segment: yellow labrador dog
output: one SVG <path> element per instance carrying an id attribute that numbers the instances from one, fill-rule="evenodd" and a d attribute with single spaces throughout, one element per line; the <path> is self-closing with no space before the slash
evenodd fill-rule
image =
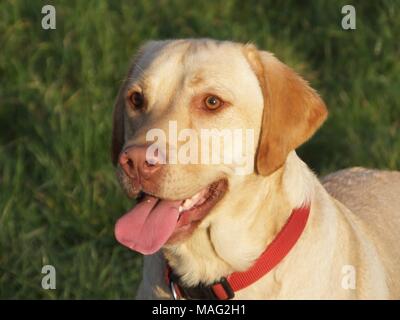
<path id="1" fill-rule="evenodd" d="M 327 117 L 327 110 L 321 98 L 303 79 L 269 52 L 259 50 L 253 45 L 207 39 L 187 40 L 151 41 L 140 49 L 119 92 L 114 110 L 113 139 L 113 159 L 122 186 L 129 196 L 137 199 L 136 206 L 118 220 L 115 230 L 116 237 L 122 244 L 145 255 L 142 281 L 137 295 L 139 299 L 162 298 L 306 299 L 400 299 L 400 173 L 356 168 L 340 171 L 327 177 L 323 185 L 294 150 L 311 137 Z M 201 148 L 203 132 L 222 133 L 232 134 L 233 140 L 224 140 L 218 147 Z M 246 159 L 251 161 L 250 170 L 236 170 L 243 164 Z M 223 158 L 228 150 L 234 150 L 230 158 Z"/>

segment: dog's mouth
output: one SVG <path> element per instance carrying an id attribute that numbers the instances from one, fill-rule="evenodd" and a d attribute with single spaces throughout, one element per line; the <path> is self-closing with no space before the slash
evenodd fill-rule
<path id="1" fill-rule="evenodd" d="M 141 193 L 137 203 L 134 207 L 117 221 L 115 228 L 115 235 L 117 240 L 122 244 L 133 250 L 137 251 L 143 254 L 152 254 L 159 250 L 164 244 L 175 242 L 191 234 L 197 226 L 218 202 L 226 192 L 228 185 L 226 179 L 221 179 L 211 184 L 194 195 L 190 198 L 179 200 L 173 200 L 161 199 L 143 192 Z"/>

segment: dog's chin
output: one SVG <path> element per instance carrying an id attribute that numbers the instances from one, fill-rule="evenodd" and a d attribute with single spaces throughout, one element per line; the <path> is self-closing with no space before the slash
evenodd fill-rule
<path id="1" fill-rule="evenodd" d="M 225 194 L 228 188 L 228 181 L 225 179 L 221 179 L 212 183 L 198 192 L 190 198 L 182 199 L 182 203 L 179 207 L 179 218 L 175 229 L 171 236 L 168 240 L 166 244 L 170 245 L 182 242 L 188 238 L 202 221 L 212 210 L 222 198 Z"/>

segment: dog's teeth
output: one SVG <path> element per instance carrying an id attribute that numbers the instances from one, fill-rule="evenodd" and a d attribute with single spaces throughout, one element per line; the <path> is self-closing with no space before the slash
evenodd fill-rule
<path id="1" fill-rule="evenodd" d="M 183 203 L 179 208 L 179 213 L 192 209 L 195 205 L 203 203 L 205 200 L 203 197 L 203 191 L 201 191 L 193 196 L 193 197 L 186 199 Z"/>
<path id="2" fill-rule="evenodd" d="M 192 206 L 193 201 L 190 199 L 186 199 L 188 200 L 185 200 L 183 204 L 183 208 L 186 210 L 191 208 Z"/>
<path id="3" fill-rule="evenodd" d="M 206 200 L 206 198 L 203 198 L 199 200 L 196 204 L 198 205 L 202 205 Z"/>

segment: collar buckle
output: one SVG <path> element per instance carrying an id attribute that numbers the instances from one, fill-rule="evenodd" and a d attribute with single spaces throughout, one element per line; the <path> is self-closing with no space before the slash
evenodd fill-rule
<path id="1" fill-rule="evenodd" d="M 173 299 L 176 300 L 180 300 L 180 297 L 175 287 L 175 284 L 172 279 L 169 282 L 170 291 L 171 291 Z"/>
<path id="2" fill-rule="evenodd" d="M 224 300 L 228 300 L 233 298 L 235 296 L 234 291 L 225 276 L 218 281 L 210 285 L 199 284 L 198 286 L 190 287 L 181 286 L 179 283 L 179 279 L 172 273 L 169 278 L 169 288 L 171 293 L 174 300 L 180 300 L 181 298 L 190 299 Z M 176 279 L 176 281 L 173 280 Z"/>
<path id="3" fill-rule="evenodd" d="M 234 291 L 229 283 L 229 282 L 224 276 L 220 281 L 214 284 L 213 287 L 216 285 L 220 284 L 224 290 L 225 294 L 226 294 L 226 298 L 223 299 L 229 300 L 233 298 L 234 298 L 235 294 Z M 214 292 L 216 295 L 215 291 L 214 289 Z M 220 298 L 218 297 L 218 299 L 222 299 Z"/>

